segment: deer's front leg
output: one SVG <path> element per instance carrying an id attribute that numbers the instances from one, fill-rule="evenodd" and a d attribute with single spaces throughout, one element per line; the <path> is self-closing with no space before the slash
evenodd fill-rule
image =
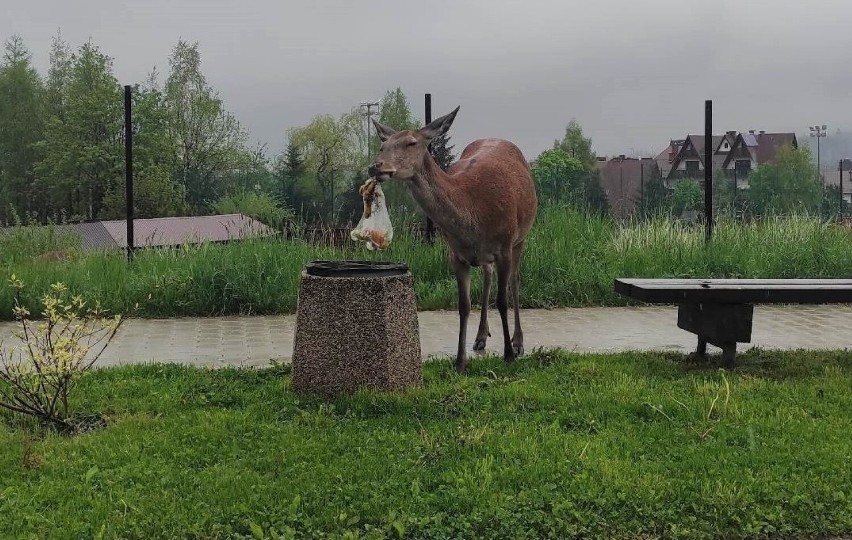
<path id="1" fill-rule="evenodd" d="M 457 280 L 459 320 L 460 324 L 459 331 L 457 355 L 455 365 L 457 372 L 464 373 L 467 365 L 466 342 L 466 333 L 471 304 L 470 301 L 470 265 L 451 255 L 451 260 L 452 268 Z"/>

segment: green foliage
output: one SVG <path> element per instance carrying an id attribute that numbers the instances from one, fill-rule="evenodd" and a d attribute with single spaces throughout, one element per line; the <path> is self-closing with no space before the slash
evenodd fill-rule
<path id="1" fill-rule="evenodd" d="M 850 453 L 852 363 L 848 352 L 750 352 L 740 355 L 736 371 L 721 375 L 715 362 L 695 364 L 674 353 L 585 355 L 543 349 L 509 365 L 491 356 L 473 360 L 467 376 L 456 376 L 448 360 L 426 362 L 422 388 L 390 393 L 364 392 L 325 401 L 292 393 L 286 365 L 260 369 L 200 369 L 177 365 L 155 364 L 98 369 L 82 377 L 73 404 L 78 410 L 110 411 L 108 426 L 81 437 L 30 437 L 17 426 L 0 426 L 0 466 L 4 472 L 0 535 L 5 538 L 356 538 L 673 538 L 710 539 L 847 537 L 852 529 Z"/>
<path id="2" fill-rule="evenodd" d="M 583 165 L 580 161 L 572 157 L 561 148 L 555 148 L 544 151 L 536 158 L 532 171 L 540 204 L 568 202 L 577 202 L 583 186 L 583 181 L 586 175 Z"/>
<path id="3" fill-rule="evenodd" d="M 822 189 L 817 172 L 811 161 L 810 153 L 807 147 L 796 149 L 786 146 L 779 149 L 773 162 L 759 166 L 749 177 L 749 197 L 756 211 L 762 214 L 773 212 L 788 213 L 813 212 L 818 211 L 822 198 Z"/>
<path id="4" fill-rule="evenodd" d="M 289 140 L 299 151 L 304 160 L 306 174 L 318 187 L 321 195 L 320 212 L 327 223 L 332 223 L 335 215 L 337 199 L 348 186 L 348 179 L 351 172 L 357 168 L 359 159 L 358 146 L 359 119 L 357 111 L 343 115 L 337 119 L 330 115 L 322 115 L 315 117 L 307 126 L 292 128 L 288 131 Z"/>
<path id="5" fill-rule="evenodd" d="M 688 179 L 681 179 L 675 186 L 672 196 L 672 208 L 675 216 L 680 216 L 687 212 L 699 212 L 703 210 L 704 206 L 704 193 L 703 189 L 696 180 L 687 178 Z"/>
<path id="6" fill-rule="evenodd" d="M 289 223 L 293 221 L 293 214 L 288 209 L 281 207 L 273 197 L 267 194 L 259 192 L 246 192 L 233 193 L 220 199 L 213 204 L 214 211 L 219 214 L 242 214 L 248 216 L 276 229 L 281 230 Z"/>
<path id="7" fill-rule="evenodd" d="M 170 72 L 166 81 L 163 95 L 169 114 L 167 133 L 176 179 L 186 191 L 188 205 L 194 212 L 204 212 L 212 202 L 228 191 L 229 186 L 221 184 L 228 174 L 245 165 L 246 154 L 244 145 L 247 135 L 233 115 L 226 111 L 218 93 L 209 86 L 201 70 L 201 58 L 197 43 L 190 44 L 181 39 L 174 48 L 170 60 Z"/>
<path id="8" fill-rule="evenodd" d="M 123 112 L 121 88 L 112 72 L 112 60 L 90 42 L 83 45 L 78 52 L 70 56 L 70 70 L 63 103 L 64 115 L 51 117 L 47 124 L 45 138 L 37 144 L 43 158 L 35 169 L 45 183 L 42 188 L 52 209 L 66 208 L 75 219 L 93 219 L 100 216 L 106 194 L 121 176 L 123 165 L 122 139 Z"/>
<path id="9" fill-rule="evenodd" d="M 34 169 L 39 157 L 35 144 L 43 137 L 44 123 L 44 89 L 42 81 L 31 63 L 31 55 L 24 45 L 20 36 L 14 35 L 7 41 L 0 69 L 0 223 L 10 220 L 10 205 L 19 216 L 40 210 L 34 202 Z"/>
<path id="10" fill-rule="evenodd" d="M 567 126 L 565 134 L 561 141 L 554 141 L 554 149 L 561 149 L 570 156 L 580 162 L 587 171 L 591 171 L 595 168 L 596 156 L 592 148 L 592 143 L 591 138 L 584 137 L 582 127 L 576 120 L 572 119 Z"/>
<path id="11" fill-rule="evenodd" d="M 662 178 L 658 178 L 650 177 L 645 180 L 643 191 L 640 196 L 637 206 L 639 211 L 638 218 L 645 219 L 655 216 L 666 215 L 670 214 L 672 205 L 671 200 L 671 194 L 666 187 Z"/>
<path id="12" fill-rule="evenodd" d="M 80 296 L 71 296 L 63 283 L 57 281 L 41 298 L 43 324 L 33 324 L 29 311 L 21 305 L 20 292 L 25 286 L 13 273 L 8 284 L 15 291 L 16 301 L 13 313 L 21 328 L 15 335 L 22 342 L 17 348 L 0 343 L 0 408 L 13 413 L 34 417 L 41 423 L 66 433 L 74 432 L 81 427 L 72 416 L 70 402 L 71 394 L 81 375 L 90 369 L 114 336 L 121 321 L 120 317 L 111 318 L 97 305 L 87 308 L 87 302 Z"/>
<path id="13" fill-rule="evenodd" d="M 35 258 L 53 253 L 65 253 L 79 249 L 80 245 L 80 238 L 74 234 L 59 230 L 52 224 L 44 226 L 36 224 L 21 224 L 4 229 L 0 234 L 0 267 L 9 267 L 20 264 L 29 264 Z M 4 304 L 5 309 L 12 306 Z"/>
<path id="14" fill-rule="evenodd" d="M 134 174 L 133 186 L 134 190 L 134 218 L 153 218 L 185 215 L 188 211 L 185 200 L 185 194 L 183 186 L 175 182 L 167 164 L 144 166 L 139 172 Z M 126 183 L 124 177 L 120 177 L 105 197 L 103 210 L 99 217 L 103 219 L 126 219 Z"/>

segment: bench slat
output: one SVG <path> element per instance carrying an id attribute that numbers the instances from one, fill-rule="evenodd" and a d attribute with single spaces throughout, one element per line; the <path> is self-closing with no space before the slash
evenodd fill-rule
<path id="1" fill-rule="evenodd" d="M 642 279 L 615 279 L 615 292 L 649 303 L 713 302 L 724 303 L 806 303 L 810 304 L 833 303 L 852 303 L 852 280 L 847 279 Z"/>

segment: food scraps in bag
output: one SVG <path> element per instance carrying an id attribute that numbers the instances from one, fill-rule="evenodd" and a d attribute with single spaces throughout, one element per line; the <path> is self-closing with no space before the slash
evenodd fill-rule
<path id="1" fill-rule="evenodd" d="M 363 215 L 357 226 L 350 233 L 350 238 L 355 241 L 365 241 L 369 250 L 384 250 L 389 246 L 393 235 L 393 230 L 385 203 L 385 198 L 378 181 L 371 177 L 359 188 L 364 204 Z"/>

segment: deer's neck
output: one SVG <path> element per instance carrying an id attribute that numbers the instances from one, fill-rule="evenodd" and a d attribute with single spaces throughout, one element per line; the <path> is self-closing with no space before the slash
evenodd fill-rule
<path id="1" fill-rule="evenodd" d="M 463 185 L 446 174 L 428 154 L 422 168 L 411 180 L 409 185 L 412 196 L 424 212 L 443 232 L 452 237 L 459 238 L 471 237 L 474 230 L 473 218 L 465 204 Z"/>

